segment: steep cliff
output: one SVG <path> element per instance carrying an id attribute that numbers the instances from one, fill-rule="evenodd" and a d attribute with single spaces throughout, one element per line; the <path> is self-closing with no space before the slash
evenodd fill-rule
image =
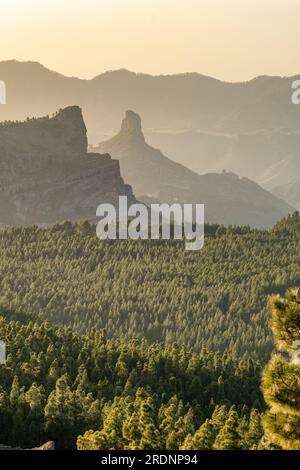
<path id="1" fill-rule="evenodd" d="M 74 106 L 60 111 L 52 118 L 48 117 L 28 120 L 24 122 L 9 122 L 0 124 L 0 224 L 5 225 L 25 225 L 33 223 L 42 224 L 56 223 L 65 220 L 94 219 L 97 207 L 100 203 L 107 202 L 116 203 L 119 195 L 127 195 L 130 200 L 134 200 L 131 187 L 125 184 L 120 174 L 119 162 L 106 155 L 87 153 L 87 142 L 86 129 L 80 107 Z"/>

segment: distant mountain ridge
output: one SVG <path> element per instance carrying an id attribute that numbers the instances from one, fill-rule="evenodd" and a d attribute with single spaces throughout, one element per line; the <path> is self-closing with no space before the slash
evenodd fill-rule
<path id="1" fill-rule="evenodd" d="M 59 108 L 76 103 L 82 107 L 90 134 L 99 133 L 98 110 L 102 108 L 103 116 L 102 131 L 111 132 L 120 120 L 125 109 L 134 109 L 144 116 L 146 129 L 206 130 L 231 133 L 242 132 L 252 132 L 264 129 L 274 130 L 283 129 L 299 129 L 300 108 L 291 103 L 291 83 L 300 77 L 273 77 L 261 76 L 247 82 L 229 83 L 195 73 L 155 76 L 123 70 L 106 72 L 90 80 L 86 80 L 70 77 L 49 70 L 36 62 L 0 61 L 0 76 L 7 84 L 8 104 L 0 110 L 0 119 L 23 119 L 29 116 L 39 116 L 50 114 Z"/>
<path id="2" fill-rule="evenodd" d="M 105 202 L 117 203 L 119 195 L 127 195 L 131 201 L 135 201 L 131 187 L 125 184 L 120 174 L 119 162 L 108 155 L 102 155 L 87 153 L 87 141 L 85 124 L 79 107 L 74 106 L 63 109 L 51 118 L 47 117 L 29 120 L 25 122 L 8 122 L 0 125 L 0 225 L 11 225 L 45 224 L 61 222 L 65 220 L 96 219 L 96 210 L 99 204 Z"/>
<path id="3" fill-rule="evenodd" d="M 0 79 L 7 83 L 7 104 L 0 107 L 0 120 L 14 119 L 25 119 L 29 116 L 42 116 L 54 113 L 57 109 L 77 103 L 82 109 L 88 132 L 89 143 L 97 144 L 113 135 L 126 109 L 133 109 L 143 116 L 145 137 L 166 155 L 172 155 L 172 159 L 198 173 L 218 172 L 224 169 L 252 179 L 275 194 L 285 198 L 288 203 L 299 207 L 300 195 L 294 176 L 300 173 L 300 106 L 293 105 L 291 99 L 293 81 L 300 79 L 300 75 L 289 77 L 276 77 L 260 76 L 246 82 L 230 83 L 195 73 L 155 76 L 123 70 L 105 72 L 90 80 L 68 77 L 49 70 L 36 62 L 0 61 Z"/>
<path id="4" fill-rule="evenodd" d="M 255 183 L 246 178 L 239 178 L 236 174 L 224 172 L 220 174 L 214 173 L 202 175 L 198 175 L 182 165 L 175 162 L 164 156 L 160 151 L 147 144 L 142 131 L 140 116 L 133 111 L 128 110 L 117 135 L 93 148 L 92 152 L 108 153 L 120 160 L 121 173 L 125 179 L 132 187 L 137 198 L 148 203 L 156 201 L 171 203 L 177 202 L 184 203 L 204 203 L 206 207 L 206 221 L 226 224 L 247 225 L 254 227 L 269 227 L 285 215 L 294 211 L 294 208 L 265 190 Z"/>

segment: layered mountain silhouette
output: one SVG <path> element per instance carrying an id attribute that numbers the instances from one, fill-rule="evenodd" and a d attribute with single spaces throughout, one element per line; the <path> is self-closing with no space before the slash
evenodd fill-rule
<path id="1" fill-rule="evenodd" d="M 241 134 L 265 131 L 299 130 L 300 106 L 293 105 L 291 101 L 291 83 L 300 77 L 273 77 L 261 76 L 247 82 L 237 83 L 228 83 L 196 73 L 154 76 L 122 70 L 106 72 L 90 80 L 83 80 L 72 77 L 67 77 L 49 70 L 36 62 L 1 61 L 0 66 L 0 78 L 7 83 L 7 106 L 0 108 L 0 119 L 24 119 L 28 116 L 41 116 L 55 112 L 59 108 L 76 103 L 82 107 L 90 138 L 94 135 L 99 138 L 99 132 L 111 133 L 123 116 L 124 109 L 134 109 L 144 116 L 144 125 L 147 130 L 198 131 L 213 132 L 223 134 Z M 98 118 L 99 108 L 103 115 L 101 126 Z"/>
<path id="2" fill-rule="evenodd" d="M 9 225 L 47 224 L 70 220 L 88 219 L 95 220 L 96 210 L 99 204 L 105 202 L 117 203 L 119 195 L 127 195 L 130 201 L 135 201 L 131 187 L 125 184 L 120 174 L 119 162 L 106 155 L 87 153 L 87 141 L 85 124 L 79 107 L 73 106 L 62 110 L 51 118 L 47 117 L 27 120 L 26 122 L 8 122 L 0 124 L 0 225 Z"/>
<path id="3" fill-rule="evenodd" d="M 292 82 L 300 77 L 275 77 L 261 76 L 243 83 L 228 83 L 195 73 L 159 76 L 139 74 L 124 70 L 106 72 L 90 80 L 83 80 L 73 77 L 66 77 L 50 70 L 35 62 L 0 61 L 0 79 L 5 81 L 7 86 L 7 104 L 0 107 L 0 120 L 25 119 L 29 116 L 41 116 L 54 113 L 57 109 L 77 103 L 83 110 L 84 118 L 87 125 L 89 141 L 94 144 L 113 135 L 122 118 L 125 109 L 136 109 L 143 117 L 146 138 L 166 155 L 172 155 L 172 159 L 198 173 L 219 172 L 225 169 L 254 180 L 265 188 L 284 198 L 291 204 L 299 206 L 299 178 L 295 182 L 295 175 L 300 173 L 300 107 L 291 103 Z M 101 122 L 99 122 L 99 109 L 101 109 Z"/>
<path id="4" fill-rule="evenodd" d="M 121 172 L 126 181 L 132 185 L 135 194 L 139 200 L 143 200 L 149 203 L 155 201 L 171 203 L 177 202 L 184 203 L 204 203 L 206 207 L 206 221 L 215 222 L 226 224 L 250 225 L 254 227 L 269 227 L 284 215 L 293 212 L 293 208 L 252 181 L 246 178 L 239 178 L 236 174 L 224 172 L 199 175 L 163 155 L 161 151 L 148 145 L 143 134 L 140 116 L 134 112 L 129 110 L 123 120 L 119 133 L 114 137 L 100 144 L 92 150 L 110 154 L 120 160 Z"/>

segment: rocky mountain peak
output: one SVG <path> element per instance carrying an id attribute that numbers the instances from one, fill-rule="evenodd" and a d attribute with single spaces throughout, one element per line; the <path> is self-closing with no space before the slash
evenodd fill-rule
<path id="1" fill-rule="evenodd" d="M 62 122 L 64 121 L 73 123 L 82 126 L 85 130 L 85 124 L 83 119 L 82 112 L 81 108 L 78 106 L 69 106 L 67 107 L 59 110 L 56 115 L 56 119 Z"/>
<path id="2" fill-rule="evenodd" d="M 141 119 L 139 115 L 133 111 L 131 110 L 127 110 L 125 114 L 125 117 L 122 122 L 120 133 L 122 136 L 137 139 L 145 140 L 142 130 Z"/>
<path id="3" fill-rule="evenodd" d="M 86 127 L 83 118 L 82 113 L 82 109 L 78 106 L 67 106 L 66 108 L 62 109 L 59 110 L 56 114 L 55 119 L 60 122 L 63 123 L 67 123 L 75 127 L 80 128 L 86 133 Z"/>
<path id="4" fill-rule="evenodd" d="M 60 127 L 60 129 L 63 129 L 64 138 L 74 142 L 74 147 L 82 153 L 87 151 L 88 142 L 87 141 L 87 131 L 85 123 L 83 117 L 82 113 L 82 109 L 78 106 L 70 106 L 60 110 L 55 116 L 54 119 Z"/>

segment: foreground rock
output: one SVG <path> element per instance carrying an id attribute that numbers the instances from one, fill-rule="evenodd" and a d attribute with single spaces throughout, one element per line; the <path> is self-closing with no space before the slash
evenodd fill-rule
<path id="1" fill-rule="evenodd" d="M 8 446 L 0 445 L 0 451 L 3 450 L 36 450 L 40 451 L 51 450 L 55 450 L 55 443 L 52 441 L 48 441 L 48 442 L 39 447 L 36 447 L 32 449 L 27 449 L 15 448 Z"/>

